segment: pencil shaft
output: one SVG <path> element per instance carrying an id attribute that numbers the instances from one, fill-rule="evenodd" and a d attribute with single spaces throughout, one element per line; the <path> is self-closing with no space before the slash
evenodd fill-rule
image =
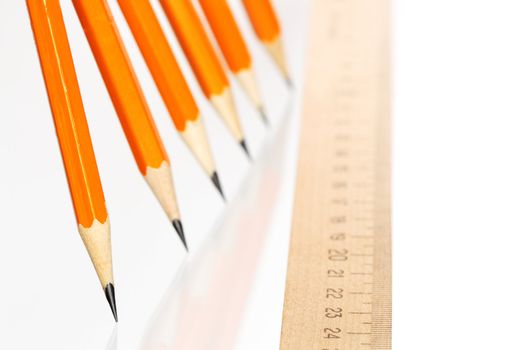
<path id="1" fill-rule="evenodd" d="M 270 1 L 271 0 L 242 0 L 251 23 L 256 34 L 259 39 L 264 42 L 272 42 L 281 34 L 280 26 L 277 17 Z"/>
<path id="2" fill-rule="evenodd" d="M 209 98 L 213 95 L 220 95 L 229 84 L 226 74 L 206 34 L 203 26 L 192 4 L 189 0 L 160 0 L 172 27 L 185 53 L 205 95 Z"/>
<path id="3" fill-rule="evenodd" d="M 139 169 L 171 221 L 175 219 L 180 219 L 180 215 L 177 202 L 170 169 L 169 160 L 134 72 L 118 32 L 106 0 L 72 0 L 77 13 L 114 105 Z"/>
<path id="4" fill-rule="evenodd" d="M 164 161 L 168 162 L 168 158 L 152 118 L 151 114 L 137 80 L 109 9 L 106 0 L 73 0 L 73 3 L 102 75 L 136 161 L 142 174 L 145 175 L 148 167 L 159 168 Z"/>
<path id="5" fill-rule="evenodd" d="M 201 6 L 222 52 L 229 67 L 253 104 L 259 109 L 263 109 L 259 90 L 254 77 L 252 66 L 252 59 L 248 49 L 226 0 L 200 0 Z"/>
<path id="6" fill-rule="evenodd" d="M 206 134 L 198 108 L 169 44 L 156 17 L 155 13 L 148 0 L 117 0 L 152 75 L 176 128 L 209 177 L 216 171 Z"/>
<path id="7" fill-rule="evenodd" d="M 281 35 L 281 31 L 278 19 L 270 0 L 243 0 L 243 3 L 253 28 L 258 38 L 262 42 L 273 59 L 284 77 L 285 77 L 289 84 L 291 84 L 290 76 L 286 62 Z"/>
<path id="8" fill-rule="evenodd" d="M 220 63 L 218 58 L 206 34 L 203 26 L 199 19 L 195 9 L 190 0 L 159 0 L 181 45 L 186 55 L 204 93 L 216 110 L 221 116 L 229 130 L 238 142 L 244 138 L 226 74 Z"/>
<path id="9" fill-rule="evenodd" d="M 164 101 L 176 126 L 177 130 L 184 131 L 186 127 L 186 122 L 196 120 L 199 114 L 198 108 L 167 40 L 153 10 L 148 0 L 118 0 L 119 5 L 152 75 Z"/>
<path id="10" fill-rule="evenodd" d="M 60 7 L 59 0 L 26 0 L 45 81 L 67 177 L 78 223 L 78 230 L 90 257 L 102 287 L 106 289 L 111 286 L 113 300 L 109 303 L 116 321 L 117 320 L 116 307 L 114 297 L 111 245 L 109 221 L 97 167 L 79 88 Z"/>
<path id="11" fill-rule="evenodd" d="M 90 135 L 70 49 L 60 7 L 58 0 L 28 0 L 27 3 L 36 44 L 57 134 L 77 220 L 83 227 L 90 227 L 95 219 L 102 223 L 106 222 L 107 214 L 104 197 Z"/>
<path id="12" fill-rule="evenodd" d="M 234 73 L 251 68 L 252 64 L 252 59 L 245 42 L 234 18 L 230 8 L 225 0 L 200 0 L 200 4 L 222 52 L 231 71 Z"/>

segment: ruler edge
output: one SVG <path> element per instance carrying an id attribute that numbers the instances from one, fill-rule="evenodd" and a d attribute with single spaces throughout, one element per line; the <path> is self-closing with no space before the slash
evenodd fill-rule
<path id="1" fill-rule="evenodd" d="M 385 51 L 382 57 L 385 61 L 383 66 L 387 69 L 382 76 L 384 83 L 384 88 L 381 92 L 385 95 L 383 99 L 385 109 L 382 121 L 384 127 L 381 132 L 375 130 L 378 136 L 376 144 L 386 144 L 381 147 L 376 147 L 376 156 L 382 160 L 379 173 L 387 177 L 387 181 L 378 181 L 378 173 L 374 178 L 375 184 L 381 183 L 385 184 L 383 191 L 386 195 L 381 197 L 381 207 L 374 207 L 374 213 L 387 211 L 386 227 L 383 227 L 382 234 L 378 235 L 378 230 L 374 234 L 374 242 L 378 237 L 382 238 L 384 250 L 380 255 L 382 262 L 386 261 L 389 269 L 379 269 L 378 264 L 374 264 L 374 277 L 379 270 L 383 278 L 382 283 L 377 284 L 374 279 L 374 293 L 373 306 L 377 302 L 388 305 L 381 311 L 388 310 L 387 314 L 383 314 L 378 318 L 377 312 L 372 314 L 373 319 L 380 319 L 381 328 L 377 329 L 376 322 L 372 322 L 372 343 L 376 342 L 372 349 L 379 350 L 392 350 L 392 130 L 392 46 L 392 0 L 383 0 L 385 4 L 386 22 L 385 26 L 386 30 L 385 36 L 386 42 L 382 43 Z M 295 229 L 295 220 L 298 197 L 297 193 L 298 189 L 299 168 L 301 159 L 301 148 L 303 140 L 304 116 L 307 101 L 303 98 L 300 109 L 298 146 L 299 152 L 296 161 L 296 168 L 292 217 L 290 230 L 286 277 L 285 278 L 285 292 L 283 296 L 283 302 L 279 348 L 282 349 L 283 345 L 286 301 L 289 290 L 288 279 L 291 262 L 290 256 Z M 312 26 L 315 6 L 314 1 L 309 1 L 309 8 L 307 38 L 311 37 L 314 30 Z M 304 66 L 305 71 L 309 70 L 311 58 L 307 56 L 311 50 L 312 41 L 308 39 L 306 49 L 307 59 Z M 377 344 L 377 335 L 383 336 L 384 343 Z M 309 82 L 308 74 L 305 73 L 304 83 Z M 376 293 L 377 285 L 381 285 L 380 292 Z M 302 92 L 304 98 L 307 91 L 306 86 Z M 378 245 L 374 244 L 374 251 Z"/>

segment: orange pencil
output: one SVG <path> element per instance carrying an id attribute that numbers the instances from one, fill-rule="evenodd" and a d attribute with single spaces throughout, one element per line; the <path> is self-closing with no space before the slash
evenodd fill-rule
<path id="1" fill-rule="evenodd" d="M 222 117 L 230 131 L 248 155 L 249 155 L 247 147 L 236 110 L 228 79 L 212 46 L 206 34 L 203 26 L 190 0 L 159 0 L 185 53 L 204 93 Z"/>
<path id="2" fill-rule="evenodd" d="M 73 3 L 107 88 L 140 171 L 156 196 L 180 237 L 186 248 L 186 243 L 183 231 L 170 168 L 170 163 L 146 102 L 137 80 L 108 6 L 105 0 L 72 0 Z"/>
<path id="3" fill-rule="evenodd" d="M 281 36 L 281 31 L 277 17 L 270 0 L 243 0 L 244 6 L 257 36 L 265 46 L 267 50 L 273 58 L 289 85 L 291 85 L 291 81 L 286 63 Z"/>
<path id="4" fill-rule="evenodd" d="M 222 190 L 200 113 L 161 27 L 148 0 L 117 0 L 146 62 L 173 121 L 182 138 L 198 160 L 204 170 L 222 195 Z"/>
<path id="5" fill-rule="evenodd" d="M 112 262 L 110 231 L 109 220 L 102 187 L 79 89 L 74 65 L 58 0 L 27 0 L 27 5 L 54 121 L 78 225 L 78 230 L 94 266 L 116 321 L 118 320 L 116 310 Z"/>
<path id="6" fill-rule="evenodd" d="M 226 0 L 200 0 L 200 4 L 209 23 L 216 39 L 229 67 L 236 77 L 252 102 L 259 110 L 264 121 L 268 122 L 264 111 L 263 104 L 252 67 L 252 59 L 244 40 Z"/>

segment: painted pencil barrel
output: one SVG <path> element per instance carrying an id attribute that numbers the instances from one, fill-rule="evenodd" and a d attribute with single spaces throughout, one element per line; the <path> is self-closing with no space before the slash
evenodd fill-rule
<path id="1" fill-rule="evenodd" d="M 148 167 L 156 169 L 160 167 L 163 162 L 168 162 L 168 157 L 164 149 L 143 94 L 140 88 L 110 11 L 105 0 L 72 0 L 74 6 L 84 30 L 113 103 L 138 166 L 142 174 L 145 175 Z"/>
<path id="2" fill-rule="evenodd" d="M 280 34 L 280 28 L 278 20 L 270 0 L 243 0 L 243 3 L 251 22 L 255 32 L 259 39 L 264 42 L 273 42 Z"/>
<path id="3" fill-rule="evenodd" d="M 187 57 L 205 95 L 209 98 L 214 95 L 220 95 L 229 85 L 228 79 L 214 50 L 206 34 L 203 26 L 199 19 L 195 9 L 189 0 L 159 0 Z"/>
<path id="4" fill-rule="evenodd" d="M 78 223 L 79 232 L 109 303 L 115 320 L 118 320 L 116 309 L 113 276 L 110 232 L 109 221 L 104 198 L 85 114 L 76 76 L 74 65 L 60 8 L 59 0 L 26 0 L 42 69 L 54 120 L 65 169 Z"/>
<path id="5" fill-rule="evenodd" d="M 174 55 L 151 6 L 148 0 L 117 0 L 152 75 L 169 112 L 178 131 L 183 132 L 186 128 L 186 121 L 195 121 L 199 115 L 199 111 L 189 88 Z"/>
<path id="6" fill-rule="evenodd" d="M 228 65 L 232 72 L 237 73 L 242 70 L 251 68 L 252 60 L 245 42 L 234 18 L 230 8 L 225 0 L 200 0 L 201 6 L 214 34 Z"/>
<path id="7" fill-rule="evenodd" d="M 108 216 L 102 187 L 95 158 L 74 65 L 60 8 L 59 0 L 26 0 L 36 44 L 57 134 L 77 220 L 79 224 L 86 228 L 92 226 L 95 219 L 104 224 Z"/>

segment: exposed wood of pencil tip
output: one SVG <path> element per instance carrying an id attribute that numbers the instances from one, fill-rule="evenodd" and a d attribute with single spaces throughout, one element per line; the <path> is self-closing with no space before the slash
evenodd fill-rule
<path id="1" fill-rule="evenodd" d="M 244 139 L 243 133 L 241 127 L 238 115 L 233 98 L 231 90 L 229 87 L 225 87 L 221 93 L 213 95 L 210 98 L 211 103 L 223 119 L 227 127 L 238 142 Z"/>
<path id="2" fill-rule="evenodd" d="M 148 167 L 144 177 L 172 224 L 176 232 L 180 238 L 186 250 L 188 249 L 178 206 L 174 187 L 173 183 L 173 179 L 169 163 L 164 161 L 159 168 Z"/>
<path id="3" fill-rule="evenodd" d="M 194 154 L 207 175 L 210 176 L 216 171 L 216 167 L 212 157 L 210 147 L 207 138 L 206 131 L 200 114 L 195 121 L 186 121 L 185 129 L 179 133 L 183 140 Z"/>
<path id="4" fill-rule="evenodd" d="M 170 166 L 168 162 L 164 161 L 159 168 L 148 167 L 144 178 L 157 198 L 161 206 L 170 220 L 171 221 L 176 220 L 174 219 L 180 220 L 180 214 L 177 202 Z"/>
<path id="5" fill-rule="evenodd" d="M 285 79 L 288 85 L 292 85 L 292 81 L 289 72 L 285 57 L 284 48 L 281 37 L 279 35 L 275 40 L 263 43 L 272 58 L 275 62 L 281 73 Z"/>
<path id="6" fill-rule="evenodd" d="M 252 67 L 238 71 L 235 75 L 250 100 L 257 109 L 263 108 L 263 105 L 261 95 L 257 84 L 255 75 L 253 70 Z"/>
<path id="7" fill-rule="evenodd" d="M 78 228 L 80 235 L 93 264 L 103 289 L 110 283 L 113 283 L 112 257 L 109 219 L 102 223 L 95 219 L 90 227 L 85 227 L 79 224 Z"/>

